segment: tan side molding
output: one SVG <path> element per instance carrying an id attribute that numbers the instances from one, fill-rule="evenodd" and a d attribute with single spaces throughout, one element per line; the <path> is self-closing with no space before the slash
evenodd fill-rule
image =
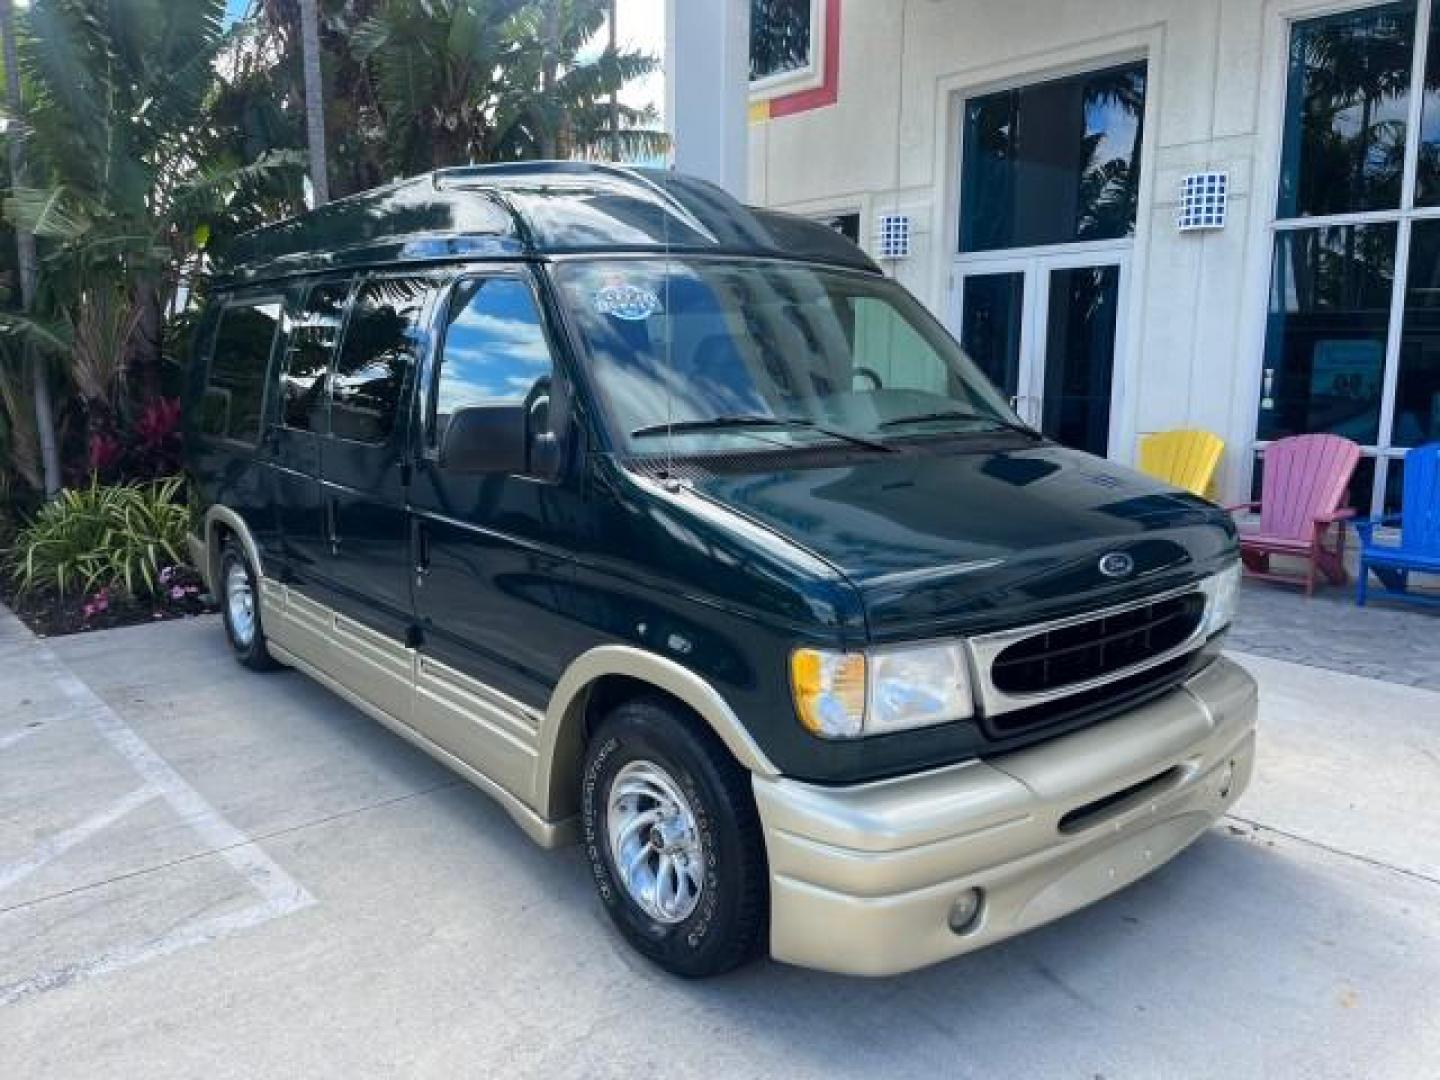
<path id="1" fill-rule="evenodd" d="M 700 675 L 666 657 L 630 646 L 604 645 L 584 653 L 569 665 L 553 692 L 538 732 L 538 758 L 536 776 L 536 810 L 545 818 L 569 817 L 578 791 L 580 764 L 583 758 L 583 717 L 589 692 L 601 678 L 611 675 L 627 676 L 671 694 L 695 711 L 713 730 L 741 765 L 756 776 L 773 777 L 780 775 L 720 693 Z"/>
<path id="2" fill-rule="evenodd" d="M 719 691 L 702 676 L 665 656 L 630 646 L 604 644 L 575 658 L 561 677 L 535 730 L 533 772 L 523 775 L 486 776 L 485 787 L 498 790 L 529 808 L 541 821 L 564 824 L 577 814 L 580 774 L 584 757 L 584 714 L 590 691 L 606 676 L 624 676 L 669 694 L 691 708 L 716 734 L 741 766 L 761 779 L 779 777 L 779 770 L 771 763 Z M 415 694 L 418 686 L 413 669 L 405 679 L 396 679 L 394 671 L 341 663 L 348 654 L 341 650 L 335 612 L 265 577 L 259 550 L 243 519 L 230 508 L 216 505 L 207 512 L 204 525 L 204 554 L 207 579 L 217 583 L 219 552 L 217 531 L 222 525 L 233 532 L 260 579 L 261 611 L 276 658 L 300 667 L 332 688 L 367 703 L 367 712 L 376 700 L 395 706 L 396 695 Z M 402 723 L 412 735 L 429 727 L 412 708 L 382 709 L 389 721 Z M 479 774 L 480 761 L 464 761 L 466 775 Z M 396 649 L 408 656 L 412 651 L 395 641 Z M 321 655 L 331 658 L 328 664 L 315 663 Z M 534 822 L 525 822 L 527 830 L 535 834 Z M 343 670 L 350 676 L 343 680 L 334 676 Z M 321 667 L 335 670 L 321 678 Z"/>

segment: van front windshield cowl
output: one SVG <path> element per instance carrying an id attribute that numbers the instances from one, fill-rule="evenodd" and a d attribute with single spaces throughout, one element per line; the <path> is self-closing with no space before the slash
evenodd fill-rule
<path id="1" fill-rule="evenodd" d="M 888 279 L 867 274 L 779 262 L 674 258 L 579 261 L 559 265 L 555 275 L 583 339 L 589 373 L 606 409 L 616 444 L 637 454 L 661 453 L 668 441 L 679 454 L 725 453 L 750 448 L 802 448 L 833 442 L 882 450 L 907 439 L 1011 430 L 1033 436 L 960 347 L 910 295 Z"/>

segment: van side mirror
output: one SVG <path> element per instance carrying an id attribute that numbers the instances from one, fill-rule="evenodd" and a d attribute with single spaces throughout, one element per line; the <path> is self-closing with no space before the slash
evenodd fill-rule
<path id="1" fill-rule="evenodd" d="M 522 405 L 463 407 L 450 416 L 441 441 L 438 466 L 444 471 L 463 474 L 525 473 L 528 467 L 528 410 Z"/>

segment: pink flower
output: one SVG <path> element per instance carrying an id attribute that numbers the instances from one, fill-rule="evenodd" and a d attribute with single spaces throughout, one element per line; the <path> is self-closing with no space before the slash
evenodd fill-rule
<path id="1" fill-rule="evenodd" d="M 187 595 L 187 590 L 184 586 L 176 585 L 169 589 L 169 595 L 172 600 L 183 600 Z"/>
<path id="2" fill-rule="evenodd" d="M 150 449 L 160 446 L 167 440 L 177 435 L 181 416 L 181 407 L 178 399 L 170 398 L 156 398 L 147 403 L 135 425 L 135 430 L 142 445 Z"/>
<path id="3" fill-rule="evenodd" d="M 93 433 L 90 438 L 88 452 L 90 469 L 95 472 L 105 473 L 118 462 L 124 453 L 124 448 L 120 441 L 111 435 L 102 433 Z"/>

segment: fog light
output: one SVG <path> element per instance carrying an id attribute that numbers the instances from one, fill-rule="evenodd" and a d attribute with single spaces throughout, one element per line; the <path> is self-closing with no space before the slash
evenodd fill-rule
<path id="1" fill-rule="evenodd" d="M 983 893 L 980 889 L 972 888 L 963 892 L 954 902 L 949 912 L 948 921 L 949 928 L 956 934 L 964 934 L 974 929 L 978 924 L 982 906 Z"/>
<path id="2" fill-rule="evenodd" d="M 1225 766 L 1220 776 L 1217 788 L 1217 793 L 1221 799 L 1228 798 L 1231 792 L 1235 776 L 1235 762 L 1231 759 Z"/>

